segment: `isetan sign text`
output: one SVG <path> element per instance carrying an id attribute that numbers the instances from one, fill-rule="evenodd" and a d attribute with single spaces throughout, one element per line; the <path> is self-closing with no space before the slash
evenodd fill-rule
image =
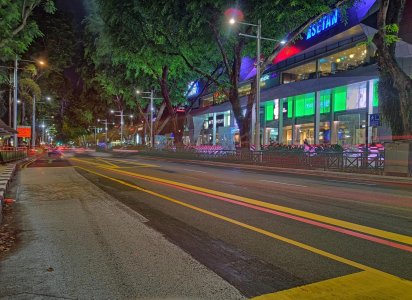
<path id="1" fill-rule="evenodd" d="M 310 26 L 307 32 L 306 36 L 306 40 L 309 40 L 320 34 L 325 31 L 334 26 L 338 23 L 339 15 L 339 11 L 340 10 L 336 9 L 330 13 L 324 16 Z"/>

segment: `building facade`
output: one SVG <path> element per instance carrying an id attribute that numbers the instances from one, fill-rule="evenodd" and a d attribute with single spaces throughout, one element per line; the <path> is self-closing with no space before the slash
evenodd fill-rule
<path id="1" fill-rule="evenodd" d="M 309 26 L 302 39 L 291 45 L 284 48 L 275 59 L 272 66 L 265 72 L 261 79 L 261 88 L 260 127 L 262 145 L 273 143 L 292 144 L 303 144 L 305 140 L 311 144 L 338 144 L 347 146 L 392 140 L 391 131 L 386 124 L 380 121 L 378 89 L 378 72 L 375 60 L 375 50 L 373 45 L 366 41 L 376 33 L 376 14 L 379 2 L 374 0 L 362 1 L 347 11 L 347 19 L 343 20 L 337 9 Z M 201 98 L 192 111 L 186 123 L 185 143 L 196 145 L 220 145 L 226 149 L 234 149 L 240 142 L 239 131 L 229 104 L 222 94 L 214 93 Z M 397 44 L 396 55 L 400 65 L 408 74 L 412 74 L 412 30 L 408 23 L 412 14 L 412 2 L 406 6 L 403 29 L 400 33 L 402 41 Z M 239 91 L 241 102 L 245 107 L 250 87 L 250 80 L 256 73 L 249 59 L 245 58 L 242 64 L 242 72 L 246 75 Z M 251 123 L 256 123 L 253 116 Z"/>

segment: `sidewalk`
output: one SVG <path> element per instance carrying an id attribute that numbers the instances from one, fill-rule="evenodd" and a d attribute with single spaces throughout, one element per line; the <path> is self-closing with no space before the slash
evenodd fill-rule
<path id="1" fill-rule="evenodd" d="M 78 174 L 71 166 L 63 168 L 30 168 L 20 171 L 16 207 L 19 212 L 22 225 L 21 243 L 16 252 L 0 262 L 0 299 L 62 298 L 71 299 L 189 298 L 204 299 L 239 299 L 243 297 L 235 288 L 173 244 L 169 242 L 160 234 L 145 225 L 146 219 L 114 199 Z"/>

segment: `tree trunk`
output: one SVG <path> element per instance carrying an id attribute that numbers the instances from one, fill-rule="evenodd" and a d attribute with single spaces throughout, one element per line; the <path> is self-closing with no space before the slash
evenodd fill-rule
<path id="1" fill-rule="evenodd" d="M 171 129 L 174 136 L 174 144 L 177 146 L 181 146 L 183 145 L 182 141 L 183 133 L 183 126 L 180 126 L 179 122 L 178 121 L 178 116 L 175 110 L 172 105 L 170 97 L 169 89 L 168 84 L 168 73 L 169 69 L 167 65 L 162 68 L 162 75 L 160 79 L 160 84 L 162 96 L 166 105 L 166 108 L 170 117 L 172 126 Z"/>
<path id="2" fill-rule="evenodd" d="M 400 108 L 399 114 L 402 121 L 401 135 L 404 137 L 412 136 L 412 80 L 399 66 L 395 58 L 395 51 L 396 43 L 388 44 L 385 39 L 387 37 L 386 26 L 394 24 L 399 27 L 402 18 L 405 5 L 405 0 L 382 0 L 380 6 L 377 18 L 378 31 L 374 36 L 373 41 L 377 48 L 377 60 L 382 79 L 391 81 L 395 90 L 393 94 L 398 95 L 397 99 L 389 99 L 399 102 L 399 106 L 395 106 Z M 391 127 L 396 127 L 396 120 L 390 118 L 392 107 L 384 105 L 383 114 L 391 124 Z M 380 90 L 381 101 L 388 101 L 386 92 Z M 397 33 L 389 33 L 397 36 Z"/>

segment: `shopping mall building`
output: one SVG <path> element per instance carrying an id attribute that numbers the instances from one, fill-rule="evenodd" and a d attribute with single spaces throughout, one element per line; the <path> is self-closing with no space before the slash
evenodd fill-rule
<path id="1" fill-rule="evenodd" d="M 260 108 L 261 140 L 262 145 L 274 142 L 286 144 L 303 144 L 305 139 L 311 144 L 330 144 L 353 145 L 391 140 L 391 130 L 385 123 L 379 121 L 378 72 L 374 57 L 375 51 L 374 46 L 366 41 L 376 33 L 376 14 L 379 2 L 375 0 L 364 0 L 347 11 L 346 21 L 342 20 L 341 13 L 337 9 L 311 25 L 301 40 L 283 49 L 275 59 L 272 66 L 261 77 L 261 104 Z M 240 142 L 239 131 L 230 104 L 225 97 L 216 92 L 196 99 L 190 115 L 187 119 L 185 133 L 185 142 L 194 145 L 220 145 L 229 149 L 234 147 Z M 397 43 L 396 55 L 400 65 L 408 74 L 412 74 L 412 2 L 408 1 L 400 31 L 401 41 Z M 250 81 L 256 75 L 253 59 L 244 58 L 242 62 L 241 80 L 242 84 L 239 90 L 242 106 L 246 106 L 247 96 L 250 90 Z M 189 94 L 195 98 L 200 86 L 195 83 Z"/>

